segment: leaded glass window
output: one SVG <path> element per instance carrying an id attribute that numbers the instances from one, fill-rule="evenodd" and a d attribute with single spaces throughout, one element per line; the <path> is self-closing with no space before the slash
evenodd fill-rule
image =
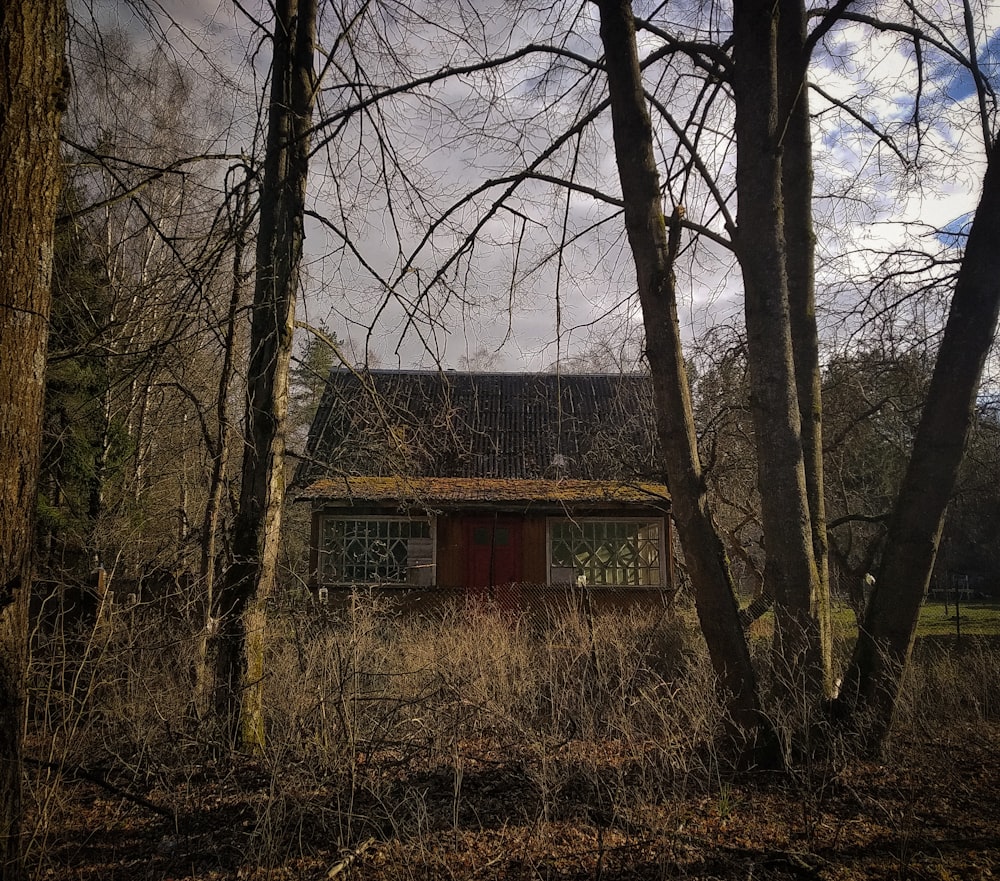
<path id="1" fill-rule="evenodd" d="M 661 551 L 662 521 L 634 519 L 612 520 L 581 519 L 577 520 L 551 520 L 549 529 L 550 561 L 553 570 L 573 571 L 575 579 L 583 577 L 589 585 L 642 585 L 657 586 L 661 584 Z"/>
<path id="2" fill-rule="evenodd" d="M 321 566 L 323 580 L 336 583 L 421 583 L 425 581 L 423 570 L 430 569 L 432 562 L 431 531 L 429 520 L 376 517 L 360 518 L 343 518 L 327 517 L 322 521 L 321 540 Z"/>

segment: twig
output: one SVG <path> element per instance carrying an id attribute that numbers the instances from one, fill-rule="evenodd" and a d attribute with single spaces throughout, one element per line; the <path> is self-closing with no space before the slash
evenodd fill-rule
<path id="1" fill-rule="evenodd" d="M 327 878 L 332 879 L 350 867 L 356 860 L 377 843 L 375 837 L 370 837 L 363 842 L 354 849 L 346 853 L 327 873 Z"/>
<path id="2" fill-rule="evenodd" d="M 161 807 L 143 796 L 132 793 L 112 783 L 100 774 L 82 767 L 71 767 L 55 762 L 44 761 L 31 758 L 24 758 L 25 763 L 40 768 L 61 772 L 71 779 L 83 780 L 99 786 L 114 794 L 145 808 L 176 823 L 176 814 L 168 808 Z"/>

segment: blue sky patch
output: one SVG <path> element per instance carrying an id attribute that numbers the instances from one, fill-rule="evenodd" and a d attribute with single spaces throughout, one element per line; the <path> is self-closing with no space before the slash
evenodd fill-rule
<path id="1" fill-rule="evenodd" d="M 963 247 L 976 212 L 969 211 L 950 221 L 936 233 L 937 239 L 947 247 Z"/>
<path id="2" fill-rule="evenodd" d="M 945 94 L 951 101 L 960 101 L 968 98 L 975 94 L 975 85 L 971 72 L 965 67 L 958 67 L 949 61 L 942 64 L 939 70 L 943 73 L 946 67 L 954 69 L 950 79 L 944 87 Z M 987 40 L 978 60 L 981 71 L 986 80 L 990 82 L 994 81 L 1000 65 L 1000 30 L 996 30 Z"/>

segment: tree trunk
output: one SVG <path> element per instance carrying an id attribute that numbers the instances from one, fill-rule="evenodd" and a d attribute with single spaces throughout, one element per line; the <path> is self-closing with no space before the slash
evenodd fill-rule
<path id="1" fill-rule="evenodd" d="M 314 94 L 313 51 L 317 0 L 281 0 L 276 5 L 270 108 L 256 258 L 257 269 L 251 330 L 251 349 L 247 380 L 246 431 L 239 509 L 234 523 L 233 561 L 221 590 L 216 705 L 231 743 L 257 750 L 263 748 L 262 690 L 265 604 L 274 584 L 284 489 L 284 433 L 288 402 L 288 377 L 293 335 L 295 302 L 302 249 L 310 129 Z"/>
<path id="2" fill-rule="evenodd" d="M 43 396 L 55 219 L 60 179 L 58 132 L 68 82 L 64 71 L 65 7 L 61 0 L 13 1 L 0 6 L 0 273 L 0 629 L 0 880 L 23 878 L 23 857 L 20 831 L 28 594 L 30 590 L 33 527 L 42 431 Z"/>
<path id="3" fill-rule="evenodd" d="M 806 14 L 802 0 L 781 0 L 777 39 L 778 88 L 781 161 L 781 188 L 784 211 L 784 237 L 790 323 L 808 504 L 817 577 L 811 602 L 811 613 L 818 621 L 824 693 L 831 698 L 833 686 L 832 647 L 832 626 L 823 468 L 822 423 L 822 392 L 815 304 L 815 237 L 813 225 L 813 172 L 807 77 L 808 57 L 806 53 Z"/>
<path id="4" fill-rule="evenodd" d="M 948 505 L 976 411 L 976 403 L 983 367 L 995 336 L 1000 308 L 1000 252 L 996 245 L 996 231 L 1000 226 L 1000 162 L 996 148 L 992 149 L 981 198 L 968 239 L 944 333 L 910 459 L 890 522 L 880 568 L 841 696 L 853 710 L 872 713 L 866 727 L 873 746 L 880 749 L 891 727 L 902 679 L 911 654 L 919 613 L 931 576 Z"/>
<path id="5" fill-rule="evenodd" d="M 812 615 L 812 604 L 819 590 L 806 481 L 792 342 L 787 279 L 779 113 L 777 48 L 778 6 L 771 0 L 742 0 L 735 4 L 733 22 L 735 64 L 733 80 L 736 109 L 738 226 L 735 242 L 743 276 L 753 418 L 758 458 L 758 481 L 767 555 L 766 580 L 775 602 L 775 655 L 785 686 L 796 688 L 803 675 L 810 690 L 820 691 L 823 679 L 819 620 Z"/>
<path id="6" fill-rule="evenodd" d="M 660 187 L 653 149 L 652 129 L 643 91 L 630 0 L 598 0 L 611 101 L 615 149 L 625 206 L 626 229 L 635 264 L 646 335 L 646 348 L 653 384 L 657 427 L 664 453 L 675 518 L 694 589 L 699 618 L 720 684 L 726 693 L 733 722 L 747 734 L 761 726 L 755 675 L 740 623 L 736 598 L 723 544 L 708 511 L 677 317 L 674 263 L 680 236 L 681 206 L 674 209 L 669 238 L 661 205 Z"/>
<path id="7" fill-rule="evenodd" d="M 210 451 L 213 458 L 208 497 L 205 508 L 202 527 L 200 571 L 201 590 L 200 631 L 197 636 L 192 664 L 192 706 L 197 716 L 201 716 L 208 692 L 208 643 L 213 629 L 212 620 L 216 612 L 215 591 L 215 575 L 217 564 L 217 544 L 222 501 L 228 470 L 232 429 L 230 418 L 229 399 L 236 353 L 237 323 L 243 287 L 243 257 L 245 242 L 245 228 L 248 211 L 248 196 L 244 191 L 234 247 L 232 270 L 232 284 L 223 345 L 223 357 L 217 389 L 216 410 L 217 423 L 214 449 Z"/>

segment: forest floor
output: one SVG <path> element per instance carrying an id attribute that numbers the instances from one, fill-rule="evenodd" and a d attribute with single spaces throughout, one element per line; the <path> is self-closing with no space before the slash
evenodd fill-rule
<path id="1" fill-rule="evenodd" d="M 553 749 L 548 761 L 566 772 L 548 779 L 538 771 L 536 758 L 494 752 L 487 744 L 463 743 L 461 761 L 435 765 L 379 760 L 380 795 L 358 784 L 366 757 L 359 756 L 358 779 L 326 779 L 314 769 L 283 768 L 280 773 L 248 758 L 221 772 L 212 765 L 188 769 L 181 780 L 116 781 L 120 794 L 91 779 L 64 779 L 46 809 L 49 821 L 35 826 L 34 877 L 52 879 L 379 879 L 660 879 L 891 879 L 989 879 L 1000 875 L 1000 723 L 962 723 L 931 737 L 896 741 L 891 765 L 853 759 L 778 778 L 752 774 L 719 774 L 714 785 L 671 783 L 669 797 L 617 807 L 608 796 L 624 785 L 642 789 L 652 771 L 637 766 L 635 754 L 619 755 L 615 741 L 596 746 L 568 741 Z M 557 790 L 545 792 L 544 779 L 558 780 Z"/>
<path id="2" fill-rule="evenodd" d="M 629 879 L 980 881 L 1000 876 L 1000 636 L 927 636 L 919 641 L 901 693 L 894 731 L 882 761 L 870 760 L 852 736 L 787 703 L 773 705 L 775 727 L 787 736 L 793 771 L 780 775 L 738 769 L 720 745 L 725 716 L 693 611 L 641 610 L 592 618 L 569 609 L 542 626 L 474 606 L 440 617 L 404 617 L 359 599 L 347 613 L 322 617 L 309 607 L 273 616 L 263 686 L 268 736 L 262 758 L 228 752 L 210 714 L 191 718 L 190 629 L 156 610 L 80 634 L 62 631 L 37 644 L 30 669 L 25 838 L 31 881 L 87 881 L 264 879 L 610 881 Z M 751 641 L 764 690 L 777 681 L 766 640 Z"/>

